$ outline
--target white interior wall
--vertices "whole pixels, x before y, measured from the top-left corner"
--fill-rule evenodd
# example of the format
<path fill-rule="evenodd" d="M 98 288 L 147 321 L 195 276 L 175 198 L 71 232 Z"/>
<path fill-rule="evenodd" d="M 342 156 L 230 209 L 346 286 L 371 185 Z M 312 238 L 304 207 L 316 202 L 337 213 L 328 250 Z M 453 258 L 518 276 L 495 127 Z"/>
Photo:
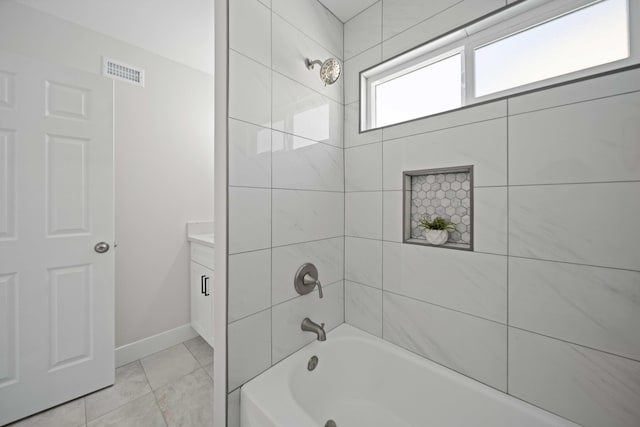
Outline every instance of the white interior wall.
<path fill-rule="evenodd" d="M 213 81 L 212 75 L 11 1 L 2 1 L 0 5 L 0 49 L 98 74 L 101 70 L 101 56 L 105 55 L 142 68 L 147 72 L 145 88 L 115 81 L 116 243 L 116 346 L 121 346 L 189 323 L 189 248 L 186 239 L 186 222 L 192 220 L 211 220 L 213 216 Z"/>

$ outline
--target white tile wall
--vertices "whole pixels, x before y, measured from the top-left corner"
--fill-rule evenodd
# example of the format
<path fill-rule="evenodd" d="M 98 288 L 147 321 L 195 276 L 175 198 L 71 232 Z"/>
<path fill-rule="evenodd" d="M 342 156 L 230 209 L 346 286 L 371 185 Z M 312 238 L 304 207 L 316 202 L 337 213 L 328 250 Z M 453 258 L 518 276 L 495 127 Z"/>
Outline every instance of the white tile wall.
<path fill-rule="evenodd" d="M 346 191 L 374 191 L 382 189 L 381 171 L 382 165 L 382 143 L 374 143 L 358 147 L 345 149 L 345 187 Z"/>
<path fill-rule="evenodd" d="M 234 0 L 229 3 L 229 42 L 230 48 L 247 56 L 267 66 L 271 66 L 271 14 L 270 10 L 257 0 Z"/>
<path fill-rule="evenodd" d="M 640 229 L 636 220 L 640 217 L 640 182 L 627 183 L 562 185 L 520 187 L 510 187 L 509 192 L 510 237 L 509 250 L 511 255 L 635 270 L 640 270 L 640 251 L 637 246 L 640 241 Z"/>
<path fill-rule="evenodd" d="M 482 252 L 506 255 L 507 251 L 508 236 L 507 232 L 508 222 L 508 191 L 507 187 L 488 187 L 474 189 L 474 209 L 473 213 L 474 219 L 474 250 L 478 252 Z"/>
<path fill-rule="evenodd" d="M 422 0 L 384 0 L 383 15 L 383 39 L 385 40 L 413 26 L 418 23 L 443 11 L 449 8 L 461 0 L 434 0 L 426 2 Z"/>
<path fill-rule="evenodd" d="M 640 145 L 637 140 L 640 133 L 640 91 L 629 94 L 616 96 L 518 115 L 509 119 L 509 139 L 510 185 L 640 180 Z"/>
<path fill-rule="evenodd" d="M 333 191 L 344 191 L 344 171 L 343 149 L 327 144 L 279 132 L 273 131 L 273 188 L 298 189 Z"/>
<path fill-rule="evenodd" d="M 229 324 L 228 329 L 228 391 L 233 390 L 271 366 L 271 308 Z"/>
<path fill-rule="evenodd" d="M 519 330 L 510 328 L 509 333 L 509 393 L 574 421 L 585 427 L 637 427 L 640 423 L 640 363 L 630 360 Z"/>
<path fill-rule="evenodd" d="M 417 245 L 407 245 L 389 242 L 385 242 L 383 255 L 384 289 L 390 291 L 424 301 L 433 303 L 506 324 L 507 285 L 506 281 L 507 257 L 463 251 L 448 250 Z"/>
<path fill-rule="evenodd" d="M 497 119 L 478 123 L 456 127 L 394 140 L 384 143 L 383 168 L 384 172 L 383 181 L 385 190 L 402 190 L 402 172 L 405 171 L 467 165 L 474 165 L 474 186 L 502 186 L 507 184 L 507 160 L 506 119 Z M 351 173 L 348 162 L 346 166 L 347 179 Z M 365 170 L 365 164 L 359 165 L 360 169 Z"/>
<path fill-rule="evenodd" d="M 343 281 L 329 286 L 324 288 L 324 298 L 320 300 L 317 293 L 311 293 L 280 304 L 273 307 L 273 351 L 272 355 L 273 363 L 277 362 L 316 339 L 315 333 L 301 331 L 301 322 L 306 316 L 317 323 L 325 323 L 325 331 L 329 331 L 344 322 L 344 288 Z"/>
<path fill-rule="evenodd" d="M 272 0 L 272 10 L 278 15 L 294 26 L 328 50 L 339 59 L 343 59 L 343 24 L 327 9 L 319 1 L 301 0 Z"/>
<path fill-rule="evenodd" d="M 403 196 L 402 191 L 383 191 L 383 240 L 387 241 L 402 242 L 403 240 L 403 217 Z"/>
<path fill-rule="evenodd" d="M 343 147 L 343 125 L 344 109 L 343 105 L 293 80 L 278 73 L 273 73 L 273 129 L 281 131 L 339 147 Z"/>
<path fill-rule="evenodd" d="M 335 238 L 273 248 L 272 288 L 272 304 L 274 305 L 299 296 L 295 290 L 293 283 L 295 273 L 302 264 L 310 262 L 318 268 L 319 278 L 324 287 L 342 280 L 344 267 L 344 237 Z"/>
<path fill-rule="evenodd" d="M 374 130 L 360 133 L 359 126 L 359 102 L 355 102 L 345 106 L 345 136 L 344 143 L 347 148 L 382 141 L 382 130 Z"/>
<path fill-rule="evenodd" d="M 382 289 L 382 241 L 349 237 L 345 237 L 345 279 Z"/>
<path fill-rule="evenodd" d="M 345 103 L 348 104 L 359 100 L 360 84 L 360 72 L 381 62 L 382 60 L 382 46 L 378 44 L 345 61 L 344 68 L 344 86 L 345 90 L 344 99 Z"/>
<path fill-rule="evenodd" d="M 271 188 L 271 130 L 248 123 L 229 118 L 228 125 L 229 151 L 229 184 L 233 186 L 262 187 Z"/>
<path fill-rule="evenodd" d="M 229 187 L 229 254 L 268 248 L 271 246 L 271 189 L 244 188 L 240 187 Z"/>
<path fill-rule="evenodd" d="M 383 293 L 384 314 L 383 335 L 387 340 L 500 390 L 506 390 L 506 326 L 387 292 Z"/>
<path fill-rule="evenodd" d="M 305 64 L 305 58 L 323 61 L 333 56 L 331 53 L 300 31 L 275 14 L 273 20 L 273 69 L 322 94 L 331 98 L 338 103 L 343 101 L 343 79 L 338 80 L 334 85 L 325 85 L 320 78 L 320 68 L 316 65 L 315 70 L 308 70 Z"/>
<path fill-rule="evenodd" d="M 359 328 L 378 337 L 382 337 L 382 290 L 352 282 L 345 281 L 345 322 L 351 325 Z"/>
<path fill-rule="evenodd" d="M 341 236 L 344 234 L 344 194 L 337 192 L 305 191 L 289 190 L 273 190 L 273 245 L 278 246 L 298 243 Z"/>
<path fill-rule="evenodd" d="M 382 1 L 379 1 L 360 13 L 355 17 L 347 22 L 344 27 L 344 35 L 345 39 L 344 48 L 344 54 L 345 60 L 351 58 L 369 48 L 382 42 Z"/>
<path fill-rule="evenodd" d="M 229 256 L 228 279 L 235 286 L 230 287 L 228 293 L 228 321 L 233 322 L 239 319 L 270 307 L 271 303 L 271 249 L 232 255 Z"/>
<path fill-rule="evenodd" d="M 345 235 L 355 237 L 361 237 L 382 240 L 382 192 L 353 192 L 345 194 L 345 208 L 346 214 Z"/>
<path fill-rule="evenodd" d="M 245 121 L 269 128 L 271 124 L 271 72 L 267 67 L 230 49 L 229 54 L 229 117 Z"/>
<path fill-rule="evenodd" d="M 637 330 L 640 323 L 640 272 L 629 271 L 525 259 L 511 258 L 509 262 L 509 317 L 511 325 L 575 343 L 640 360 L 640 335 Z"/>

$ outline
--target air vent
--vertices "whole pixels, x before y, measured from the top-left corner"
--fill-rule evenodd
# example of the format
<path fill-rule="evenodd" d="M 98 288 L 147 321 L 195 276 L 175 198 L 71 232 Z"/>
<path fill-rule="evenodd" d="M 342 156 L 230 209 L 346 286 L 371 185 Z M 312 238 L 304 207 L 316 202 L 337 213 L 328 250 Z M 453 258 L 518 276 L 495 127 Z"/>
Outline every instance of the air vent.
<path fill-rule="evenodd" d="M 103 58 L 103 75 L 144 87 L 144 70 L 104 57 Z"/>

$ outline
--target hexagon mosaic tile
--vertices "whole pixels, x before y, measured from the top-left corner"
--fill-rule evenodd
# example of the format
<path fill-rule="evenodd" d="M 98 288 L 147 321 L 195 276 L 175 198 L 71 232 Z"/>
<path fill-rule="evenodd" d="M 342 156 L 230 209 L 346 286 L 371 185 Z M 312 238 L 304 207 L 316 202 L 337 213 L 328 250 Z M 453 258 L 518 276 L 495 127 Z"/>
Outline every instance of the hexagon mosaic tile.
<path fill-rule="evenodd" d="M 430 220 L 437 216 L 454 223 L 456 230 L 450 232 L 448 243 L 470 244 L 471 236 L 471 181 L 469 172 L 419 175 L 411 176 L 411 238 L 424 239 L 423 228 L 419 227 L 419 221 L 426 217 Z"/>

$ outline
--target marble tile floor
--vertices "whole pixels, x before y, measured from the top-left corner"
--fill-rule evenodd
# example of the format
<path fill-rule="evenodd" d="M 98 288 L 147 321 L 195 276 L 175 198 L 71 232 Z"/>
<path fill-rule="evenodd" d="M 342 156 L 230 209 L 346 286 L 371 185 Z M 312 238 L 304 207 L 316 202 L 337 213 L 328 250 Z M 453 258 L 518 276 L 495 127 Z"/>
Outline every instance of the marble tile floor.
<path fill-rule="evenodd" d="M 208 427 L 213 425 L 213 350 L 200 336 L 116 369 L 115 385 L 53 408 L 12 424 L 6 427 L 104 427 L 108 426 L 129 427 Z"/>

